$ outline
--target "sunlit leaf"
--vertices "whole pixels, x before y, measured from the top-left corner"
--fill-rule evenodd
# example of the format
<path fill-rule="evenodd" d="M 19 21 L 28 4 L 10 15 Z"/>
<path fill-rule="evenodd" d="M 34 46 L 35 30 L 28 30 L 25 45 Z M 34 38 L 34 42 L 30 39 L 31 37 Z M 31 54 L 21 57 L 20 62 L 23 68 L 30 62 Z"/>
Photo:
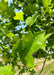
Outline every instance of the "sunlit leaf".
<path fill-rule="evenodd" d="M 13 17 L 15 20 L 20 20 L 24 21 L 23 16 L 23 12 L 17 13 L 19 12 L 14 13 L 17 15 Z"/>
<path fill-rule="evenodd" d="M 10 66 L 3 66 L 5 67 L 0 67 L 0 75 L 5 75 L 3 74 L 8 75 L 15 73 L 12 71 L 12 67 Z"/>
<path fill-rule="evenodd" d="M 45 31 L 41 31 L 34 34 L 34 35 L 31 33 L 30 33 L 26 35 L 24 35 L 22 40 L 17 42 L 16 45 L 16 47 L 14 47 L 13 51 L 15 53 L 14 51 L 18 51 L 16 53 L 19 52 L 20 57 L 23 64 L 27 66 L 33 66 L 33 59 L 32 54 L 38 51 L 40 48 L 44 50 L 44 48 L 46 45 L 46 39 L 51 35 L 46 35 L 45 37 Z M 29 57 L 30 60 L 28 60 Z"/>

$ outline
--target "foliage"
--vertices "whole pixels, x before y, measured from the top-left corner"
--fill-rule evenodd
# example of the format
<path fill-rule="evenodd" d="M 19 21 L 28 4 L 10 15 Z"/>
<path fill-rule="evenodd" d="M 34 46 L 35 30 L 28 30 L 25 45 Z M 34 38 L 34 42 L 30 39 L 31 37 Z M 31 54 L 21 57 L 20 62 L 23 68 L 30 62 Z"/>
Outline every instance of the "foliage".
<path fill-rule="evenodd" d="M 5 67 L 0 67 L 0 74 L 2 75 L 6 74 L 4 75 L 10 75 L 14 73 L 12 70 L 12 67 L 10 66 L 3 66 Z"/>
<path fill-rule="evenodd" d="M 14 0 L 9 4 L 7 0 L 1 0 L 0 3 L 0 53 L 1 57 L 5 62 L 6 63 L 12 64 L 13 69 L 15 65 L 18 65 L 18 62 L 21 61 L 22 61 L 22 62 L 25 68 L 26 67 L 33 68 L 34 66 L 33 56 L 36 52 L 36 57 L 38 58 L 47 56 L 46 55 L 47 53 L 49 57 L 50 54 L 54 59 L 54 0 Z M 41 54 L 44 53 L 43 55 Z M 17 13 L 16 11 L 17 9 Z"/>

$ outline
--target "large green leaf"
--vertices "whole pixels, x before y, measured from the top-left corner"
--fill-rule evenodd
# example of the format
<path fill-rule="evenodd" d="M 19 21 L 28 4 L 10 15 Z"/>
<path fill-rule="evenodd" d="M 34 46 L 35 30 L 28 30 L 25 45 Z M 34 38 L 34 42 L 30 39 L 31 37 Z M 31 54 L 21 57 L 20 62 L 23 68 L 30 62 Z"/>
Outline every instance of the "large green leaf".
<path fill-rule="evenodd" d="M 19 52 L 20 58 L 23 64 L 27 66 L 33 66 L 33 59 L 32 55 L 34 52 L 38 52 L 36 51 L 40 49 L 40 48 L 44 50 L 44 49 L 46 45 L 46 39 L 52 34 L 45 36 L 45 31 L 41 31 L 37 32 L 35 34 L 29 33 L 27 35 L 23 35 L 23 37 L 21 41 L 19 43 L 19 40 L 16 44 L 16 47 L 13 48 L 13 51 L 18 51 L 13 53 L 15 53 Z"/>
<path fill-rule="evenodd" d="M 35 51 L 36 53 L 38 49 L 39 50 L 41 47 L 44 51 L 44 49 L 46 45 L 46 41 L 47 37 L 45 37 L 45 31 L 42 31 L 38 32 L 33 35 L 33 34 L 29 36 L 31 37 L 28 36 L 30 40 L 29 42 L 25 41 L 27 42 L 27 45 L 22 48 L 25 48 L 21 51 L 19 53 L 21 59 L 23 64 L 27 66 L 33 66 L 33 59 L 32 55 Z M 23 45 L 24 44 L 25 45 L 25 42 L 24 41 L 28 39 L 27 38 L 23 40 L 24 43 L 22 43 L 22 47 Z M 51 34 L 48 36 L 47 34 L 48 38 Z M 28 60 L 28 58 L 29 58 L 29 59 Z"/>

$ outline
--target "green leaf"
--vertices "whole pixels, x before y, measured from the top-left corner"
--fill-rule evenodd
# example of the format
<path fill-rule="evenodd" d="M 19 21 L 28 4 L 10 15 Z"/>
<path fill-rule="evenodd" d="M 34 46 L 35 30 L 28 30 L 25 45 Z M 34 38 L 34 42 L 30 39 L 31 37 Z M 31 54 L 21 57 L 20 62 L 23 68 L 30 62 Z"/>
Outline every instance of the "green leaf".
<path fill-rule="evenodd" d="M 14 73 L 12 70 L 12 67 L 10 66 L 3 66 L 5 67 L 0 67 L 0 75 L 10 75 Z"/>
<path fill-rule="evenodd" d="M 41 48 L 42 49 L 44 49 L 46 45 L 46 39 L 51 35 L 47 35 L 47 38 L 45 35 L 45 31 L 40 31 L 38 32 L 34 33 L 36 34 L 32 34 L 31 32 L 26 35 L 21 36 L 24 38 L 20 41 L 18 42 L 17 42 L 15 46 L 17 47 L 13 47 L 15 48 L 12 50 L 16 51 L 18 51 L 16 52 L 13 53 L 17 53 L 18 52 L 19 54 L 21 60 L 24 65 L 32 67 L 30 66 L 33 66 L 33 59 L 32 54 L 36 52 Z M 30 60 L 28 60 L 29 57 Z"/>
<path fill-rule="evenodd" d="M 28 17 L 26 20 L 26 24 L 30 26 L 33 24 L 35 23 L 33 22 L 35 22 L 37 18 L 37 14 L 35 14 L 31 17 Z"/>
<path fill-rule="evenodd" d="M 37 52 L 37 50 L 46 46 L 46 44 L 44 38 L 44 33 L 46 32 L 39 32 L 35 33 L 34 35 L 32 34 L 30 34 L 30 36 L 31 37 L 27 36 L 26 37 L 30 38 L 28 43 L 27 40 L 26 43 L 27 41 L 27 45 L 25 47 L 23 46 L 24 49 L 21 51 L 19 53 L 22 63 L 27 66 L 31 66 L 29 67 L 33 66 L 33 59 L 32 54 L 35 52 Z M 23 41 L 24 43 L 21 44 L 23 45 L 24 44 L 25 45 L 26 44 L 24 41 L 29 39 L 26 39 L 28 38 L 24 39 Z M 30 60 L 28 60 L 29 57 Z"/>
<path fill-rule="evenodd" d="M 15 12 L 16 16 L 13 17 L 15 21 L 16 20 L 20 20 L 24 21 L 23 16 L 23 12 L 17 13 L 19 12 Z"/>
<path fill-rule="evenodd" d="M 16 35 L 12 33 L 8 33 L 8 34 L 5 35 L 10 38 L 10 37 L 14 37 Z"/>

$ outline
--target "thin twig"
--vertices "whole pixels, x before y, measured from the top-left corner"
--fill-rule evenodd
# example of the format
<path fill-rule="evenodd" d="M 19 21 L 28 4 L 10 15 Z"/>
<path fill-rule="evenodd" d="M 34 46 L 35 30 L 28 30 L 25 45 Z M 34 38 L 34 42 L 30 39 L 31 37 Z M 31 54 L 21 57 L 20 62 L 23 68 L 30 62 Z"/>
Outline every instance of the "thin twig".
<path fill-rule="evenodd" d="M 39 74 L 40 75 L 41 75 L 42 72 L 44 68 L 46 62 L 47 56 L 48 55 L 46 55 L 43 65 L 43 66 Z"/>

